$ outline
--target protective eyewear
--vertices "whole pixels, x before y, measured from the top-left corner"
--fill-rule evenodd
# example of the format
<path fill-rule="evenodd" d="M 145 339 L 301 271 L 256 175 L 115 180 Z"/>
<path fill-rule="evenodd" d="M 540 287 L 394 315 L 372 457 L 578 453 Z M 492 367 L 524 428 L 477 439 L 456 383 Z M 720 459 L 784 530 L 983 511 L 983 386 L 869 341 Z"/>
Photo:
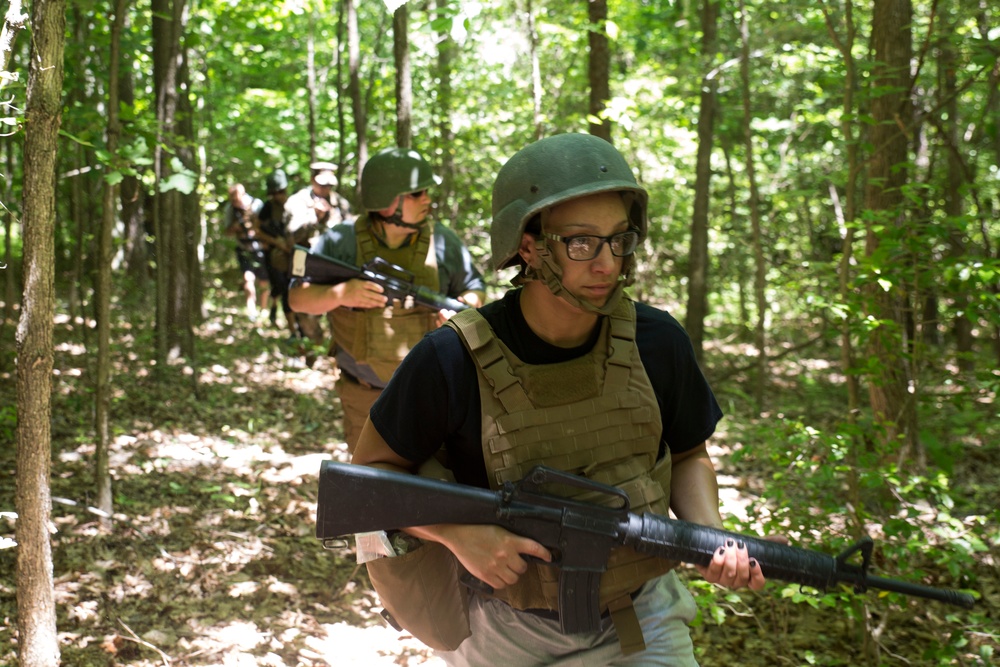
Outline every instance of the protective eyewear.
<path fill-rule="evenodd" d="M 628 230 L 609 236 L 585 235 L 561 236 L 551 233 L 543 233 L 542 236 L 548 239 L 562 242 L 566 245 L 567 255 L 571 260 L 580 261 L 593 260 L 600 252 L 606 242 L 609 246 L 612 256 L 623 257 L 633 254 L 638 244 L 639 236 L 638 230 Z"/>

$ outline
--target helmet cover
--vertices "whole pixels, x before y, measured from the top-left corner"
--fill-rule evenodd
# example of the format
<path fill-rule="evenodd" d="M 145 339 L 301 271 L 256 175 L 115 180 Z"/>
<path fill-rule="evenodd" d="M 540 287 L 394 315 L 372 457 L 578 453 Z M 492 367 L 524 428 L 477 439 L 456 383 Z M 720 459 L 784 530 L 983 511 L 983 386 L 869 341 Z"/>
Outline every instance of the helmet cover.
<path fill-rule="evenodd" d="M 632 226 L 639 231 L 641 243 L 647 232 L 646 216 L 648 197 L 646 190 L 637 184 L 635 177 L 623 156 L 607 141 L 593 135 L 577 133 L 567 133 L 544 138 L 523 148 L 501 167 L 493 187 L 491 240 L 493 263 L 496 270 L 518 264 L 518 251 L 522 235 L 529 220 L 543 211 L 568 200 L 587 195 L 618 191 L 632 194 L 628 214 Z"/>
<path fill-rule="evenodd" d="M 416 150 L 394 147 L 381 150 L 369 159 L 362 170 L 361 179 L 361 188 L 362 204 L 367 211 L 378 211 L 391 207 L 395 199 L 400 195 L 419 191 L 441 183 L 441 178 L 433 173 L 431 166 Z"/>

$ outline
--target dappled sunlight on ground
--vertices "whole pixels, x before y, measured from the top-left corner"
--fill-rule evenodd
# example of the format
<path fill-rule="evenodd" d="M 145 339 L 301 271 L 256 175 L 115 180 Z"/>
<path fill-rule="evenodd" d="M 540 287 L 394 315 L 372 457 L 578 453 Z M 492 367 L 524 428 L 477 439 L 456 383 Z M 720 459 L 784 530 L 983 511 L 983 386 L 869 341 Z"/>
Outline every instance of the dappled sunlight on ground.
<path fill-rule="evenodd" d="M 111 463 L 115 516 L 110 530 L 100 525 L 93 509 L 93 469 L 96 452 L 91 423 L 93 408 L 81 351 L 75 331 L 58 328 L 53 424 L 53 564 L 63 664 L 74 667 L 304 667 L 443 665 L 421 642 L 389 628 L 378 614 L 379 602 L 351 547 L 326 550 L 315 537 L 317 478 L 322 460 L 349 460 L 334 385 L 337 369 L 323 357 L 310 369 L 286 347 L 284 330 L 254 327 L 231 315 L 226 322 L 216 316 L 199 330 L 199 363 L 172 360 L 170 373 L 158 377 L 146 351 L 132 349 L 143 327 L 121 322 L 113 383 Z M 840 501 L 843 491 L 835 479 L 827 487 L 805 488 L 824 472 L 823 441 L 790 441 L 782 423 L 816 424 L 841 414 L 844 397 L 836 365 L 819 354 L 794 354 L 774 363 L 770 416 L 753 413 L 745 363 L 753 361 L 751 349 L 724 342 L 713 360 L 736 379 L 718 383 L 720 401 L 727 416 L 709 442 L 709 453 L 718 466 L 723 516 L 748 532 L 785 521 L 789 507 L 813 524 L 787 532 L 795 543 L 826 548 L 831 537 L 847 533 L 846 512 L 824 510 Z M 704 615 L 692 632 L 702 667 L 860 664 L 855 639 L 864 613 L 878 626 L 885 655 L 899 654 L 899 664 L 940 664 L 920 661 L 923 647 L 952 636 L 966 665 L 976 646 L 996 640 L 969 631 L 971 616 L 922 600 L 887 601 L 878 595 L 793 600 L 798 587 L 770 583 L 763 593 L 733 593 L 708 585 L 690 568 L 682 568 Z M 928 584 L 957 579 L 940 560 L 950 552 L 939 545 L 969 543 L 972 521 L 988 520 L 983 511 L 959 513 L 939 504 L 907 506 L 911 513 L 868 519 L 871 535 L 880 541 L 893 539 L 891 522 L 919 520 L 936 527 L 920 537 L 929 546 L 925 553 L 897 551 L 907 558 L 883 564 L 891 576 L 911 577 L 921 569 Z M 14 485 L 0 483 L 0 665 L 13 664 L 16 649 Z M 963 457 L 955 462 L 955 496 L 975 485 L 989 492 L 998 461 L 990 430 L 961 433 Z M 996 552 L 978 555 L 981 613 L 997 606 Z M 0 447 L 0 480 L 13 479 L 14 447 Z M 0 375 L 0 399 L 14 403 L 10 369 Z M 784 474 L 794 492 L 775 501 L 772 481 Z M 958 379 L 938 398 L 943 404 L 964 391 Z M 783 469 L 768 457 L 766 449 L 789 454 Z M 8 413 L 1 412 L 0 433 L 13 432 Z M 995 507 L 995 498 L 973 498 L 978 507 Z M 996 395 L 973 396 L 973 404 L 988 405 Z M 834 499 L 823 506 L 816 489 L 827 491 Z"/>
<path fill-rule="evenodd" d="M 359 667 L 412 665 L 420 664 L 435 667 L 444 666 L 444 661 L 432 656 L 432 651 L 409 635 L 399 633 L 386 625 L 376 625 L 360 628 L 343 622 L 321 626 L 326 636 L 309 638 L 305 641 L 309 657 L 322 660 L 332 667 L 355 665 Z"/>

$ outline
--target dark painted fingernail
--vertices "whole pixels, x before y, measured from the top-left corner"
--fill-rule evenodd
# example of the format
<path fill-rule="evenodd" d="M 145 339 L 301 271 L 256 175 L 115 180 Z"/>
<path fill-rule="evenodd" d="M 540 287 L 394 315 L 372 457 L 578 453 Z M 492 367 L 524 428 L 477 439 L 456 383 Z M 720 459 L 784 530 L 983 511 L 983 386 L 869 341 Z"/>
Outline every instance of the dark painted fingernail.
<path fill-rule="evenodd" d="M 738 549 L 742 550 L 745 548 L 745 544 L 741 539 L 737 544 Z"/>
<path fill-rule="evenodd" d="M 725 549 L 724 547 L 720 547 L 718 550 L 718 555 L 724 555 L 725 553 Z"/>
<path fill-rule="evenodd" d="M 730 538 L 729 540 L 728 538 L 725 544 L 725 546 L 730 548 L 734 546 L 734 540 Z"/>
<path fill-rule="evenodd" d="M 750 559 L 749 564 L 750 568 L 753 569 L 757 567 L 758 565 L 757 561 L 754 559 Z"/>

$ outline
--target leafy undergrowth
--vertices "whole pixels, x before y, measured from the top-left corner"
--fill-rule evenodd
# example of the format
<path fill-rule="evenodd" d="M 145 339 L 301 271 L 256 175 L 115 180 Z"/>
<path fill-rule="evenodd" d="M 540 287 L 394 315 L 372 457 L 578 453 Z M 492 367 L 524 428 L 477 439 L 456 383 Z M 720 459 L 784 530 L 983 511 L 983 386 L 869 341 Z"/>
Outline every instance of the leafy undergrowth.
<path fill-rule="evenodd" d="M 115 521 L 106 531 L 88 508 L 94 487 L 89 368 L 78 325 L 58 323 L 53 413 L 53 553 L 62 661 L 69 666 L 202 666 L 441 665 L 420 643 L 385 627 L 365 574 L 348 551 L 325 551 L 314 537 L 317 472 L 323 458 L 346 459 L 338 404 L 332 389 L 335 371 L 326 359 L 307 369 L 284 343 L 281 330 L 234 321 L 233 309 L 213 318 L 199 332 L 199 358 L 190 370 L 179 364 L 156 380 L 149 359 L 148 325 L 136 320 L 118 325 L 114 382 L 112 466 L 114 473 Z M 931 547 L 919 562 L 885 563 L 887 576 L 909 576 L 918 568 L 937 585 L 974 585 L 984 598 L 975 612 L 958 611 L 940 604 L 899 598 L 842 594 L 801 596 L 796 588 L 773 583 L 762 593 L 733 594 L 707 586 L 685 569 L 703 611 L 692 631 L 702 665 L 858 665 L 875 653 L 884 665 L 988 664 L 990 650 L 997 651 L 998 586 L 997 545 L 969 560 L 958 580 Z M 713 451 L 723 468 L 723 496 L 740 525 L 755 525 L 762 476 L 775 462 L 730 455 L 740 447 L 735 433 L 722 432 Z M 0 362 L 0 533 L 0 538 L 14 538 L 14 381 L 10 360 Z M 17 548 L 4 541 L 0 561 L 0 664 L 16 663 L 16 609 L 14 577 Z M 997 485 L 982 469 L 1000 463 L 995 446 L 975 468 L 983 477 L 975 483 Z M 860 638 L 866 616 L 878 642 L 866 648 Z M 824 517 L 821 522 L 832 531 L 839 517 Z M 786 495 L 784 503 L 810 502 Z M 792 535 L 800 541 L 823 534 Z"/>

